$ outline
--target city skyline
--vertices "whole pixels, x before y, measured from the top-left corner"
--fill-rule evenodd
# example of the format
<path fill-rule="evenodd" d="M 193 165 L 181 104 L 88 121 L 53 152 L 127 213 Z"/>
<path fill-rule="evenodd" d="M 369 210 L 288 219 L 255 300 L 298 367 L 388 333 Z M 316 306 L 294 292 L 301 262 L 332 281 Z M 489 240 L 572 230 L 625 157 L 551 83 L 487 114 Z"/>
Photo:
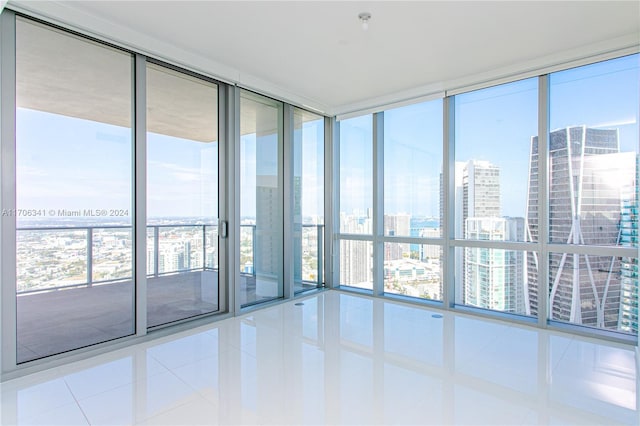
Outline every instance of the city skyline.
<path fill-rule="evenodd" d="M 501 241 L 526 241 L 523 235 L 509 236 L 507 230 L 520 219 L 526 219 L 528 236 L 536 241 L 531 225 L 538 219 L 531 214 L 537 204 L 530 191 L 536 187 L 533 143 L 538 137 L 538 79 L 534 78 L 453 96 L 455 111 L 455 138 L 451 162 L 455 190 L 455 238 Z M 17 208 L 53 212 L 48 219 L 64 225 L 94 220 L 131 224 L 132 214 L 132 134 L 131 129 L 18 108 L 17 175 Z M 384 235 L 398 237 L 435 237 L 436 227 L 441 227 L 442 171 L 442 99 L 384 111 L 384 156 L 375 190 L 383 194 Z M 633 57 L 550 74 L 550 127 L 556 129 L 549 134 L 551 153 L 556 133 L 581 128 L 585 132 L 609 134 L 610 155 L 638 155 L 638 109 L 627 89 L 639 86 Z M 198 142 L 162 135 L 147 133 L 147 208 L 148 224 L 166 218 L 215 221 L 217 214 L 218 142 Z M 243 262 L 241 269 L 266 277 L 281 276 L 283 185 L 280 137 L 271 131 L 240 136 L 240 214 L 244 224 L 256 225 L 258 238 L 250 243 L 261 254 Z M 514 312 L 535 315 L 536 294 L 528 290 L 519 296 L 521 288 L 535 288 L 535 276 L 520 279 L 523 261 L 506 250 L 460 248 L 455 258 L 459 302 L 485 308 Z M 340 233 L 373 235 L 373 116 L 367 115 L 341 121 L 339 193 Z M 611 329 L 620 322 L 620 280 L 600 277 L 583 286 L 584 269 L 574 266 L 573 280 L 551 279 L 551 302 L 554 318 Z M 436 299 L 443 297 L 439 254 L 421 244 L 388 242 L 384 246 L 384 291 Z M 296 223 L 321 219 L 324 213 L 319 136 L 323 120 L 315 120 L 296 129 L 303 144 L 313 142 L 314 150 L 292 162 Z M 346 284 L 372 288 L 373 277 L 372 242 L 341 240 L 341 276 Z M 584 175 L 596 182 L 619 164 L 603 157 L 582 162 L 598 173 Z M 99 220 L 58 213 L 95 210 L 122 211 L 126 214 Z M 296 279 L 302 278 L 302 232 L 294 234 Z M 622 213 L 620 200 L 611 203 L 606 233 L 612 233 L 615 216 Z M 634 260 L 610 262 L 608 277 L 623 266 L 633 271 Z M 592 307 L 577 307 L 590 287 L 594 292 Z M 177 254 L 171 262 L 179 266 L 198 263 Z M 582 244 L 584 240 L 563 238 L 559 243 Z M 557 270 L 570 266 L 564 254 Z M 553 243 L 556 216 L 550 215 Z M 534 263 L 528 253 L 527 271 L 531 273 Z M 608 270 L 604 260 L 597 264 L 597 271 Z M 549 164 L 553 174 L 554 158 L 550 153 Z M 485 233 L 486 225 L 500 230 Z M 482 264 L 484 258 L 492 259 L 493 265 Z M 271 117 L 278 122 L 277 107 Z M 573 229 L 581 229 L 573 217 Z"/>

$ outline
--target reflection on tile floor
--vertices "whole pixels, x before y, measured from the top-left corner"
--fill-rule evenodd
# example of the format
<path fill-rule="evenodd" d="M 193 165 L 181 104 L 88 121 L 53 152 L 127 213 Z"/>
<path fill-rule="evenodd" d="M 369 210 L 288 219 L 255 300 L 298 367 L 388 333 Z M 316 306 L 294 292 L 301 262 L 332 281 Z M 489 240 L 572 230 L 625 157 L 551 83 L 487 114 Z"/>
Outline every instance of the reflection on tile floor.
<path fill-rule="evenodd" d="M 91 425 L 290 424 L 563 424 L 639 424 L 637 354 L 634 348 L 449 313 L 436 319 L 428 309 L 332 291 L 305 298 L 303 306 L 294 306 L 297 300 L 89 359 L 1 384 L 1 424 Z"/>

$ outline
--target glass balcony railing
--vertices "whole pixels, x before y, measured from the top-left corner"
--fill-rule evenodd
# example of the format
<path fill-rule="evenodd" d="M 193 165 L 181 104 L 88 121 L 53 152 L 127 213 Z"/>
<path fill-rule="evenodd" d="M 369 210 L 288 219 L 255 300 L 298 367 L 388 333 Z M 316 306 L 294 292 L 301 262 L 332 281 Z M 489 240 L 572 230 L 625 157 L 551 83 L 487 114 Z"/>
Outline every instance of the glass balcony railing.
<path fill-rule="evenodd" d="M 312 284 L 316 286 L 324 285 L 324 224 L 302 224 L 294 228 L 294 281 L 305 285 Z M 255 276 L 260 254 L 256 244 L 256 224 L 242 224 L 240 228 L 240 273 L 244 276 Z"/>
<path fill-rule="evenodd" d="M 17 229 L 17 295 L 121 281 L 131 281 L 133 276 L 133 259 L 132 226 L 108 226 L 62 227 L 26 227 Z M 147 226 L 147 255 L 146 264 L 149 277 L 156 277 L 168 274 L 195 271 L 218 270 L 217 244 L 218 225 L 151 225 Z"/>
<path fill-rule="evenodd" d="M 26 227 L 17 229 L 17 295 L 123 281 L 131 281 L 133 277 L 133 249 L 132 226 L 112 226 L 58 227 Z M 147 249 L 146 262 L 147 278 L 153 278 L 171 274 L 198 271 L 218 271 L 218 225 L 205 224 L 147 225 Z M 297 237 L 295 280 L 306 284 L 322 285 L 324 278 L 323 245 L 324 225 L 302 225 Z M 240 225 L 240 255 L 241 275 L 256 277 L 255 267 L 259 254 L 256 249 L 256 224 Z"/>

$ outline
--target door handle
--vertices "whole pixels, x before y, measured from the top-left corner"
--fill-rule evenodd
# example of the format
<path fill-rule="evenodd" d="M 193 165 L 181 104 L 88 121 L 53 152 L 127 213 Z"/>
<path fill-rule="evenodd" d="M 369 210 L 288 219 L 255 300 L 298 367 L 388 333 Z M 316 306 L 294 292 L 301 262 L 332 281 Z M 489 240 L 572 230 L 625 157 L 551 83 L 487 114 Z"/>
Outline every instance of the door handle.
<path fill-rule="evenodd" d="M 220 236 L 223 240 L 224 239 L 228 238 L 228 222 L 223 220 L 221 220 L 220 223 Z"/>

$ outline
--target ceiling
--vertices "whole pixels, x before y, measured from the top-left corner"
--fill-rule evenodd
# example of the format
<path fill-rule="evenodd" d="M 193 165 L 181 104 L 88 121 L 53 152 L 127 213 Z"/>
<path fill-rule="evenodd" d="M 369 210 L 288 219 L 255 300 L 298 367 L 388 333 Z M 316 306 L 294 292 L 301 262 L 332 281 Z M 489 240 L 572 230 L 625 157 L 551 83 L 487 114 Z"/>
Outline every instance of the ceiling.
<path fill-rule="evenodd" d="M 179 1 L 10 1 L 8 6 L 78 29 L 192 69 L 332 115 L 415 97 L 528 71 L 611 51 L 640 46 L 640 1 L 540 1 L 534 2 L 436 1 L 414 2 L 388 1 L 316 1 L 284 2 L 262 1 L 215 1 L 201 2 Z M 363 31 L 357 16 L 363 10 L 372 14 L 368 30 Z"/>
<path fill-rule="evenodd" d="M 16 27 L 16 69 L 17 73 L 16 100 L 18 107 L 46 112 L 124 127 L 132 127 L 132 59 L 130 55 L 118 50 L 102 46 L 82 38 L 70 36 L 66 33 L 28 20 L 19 20 Z M 153 64 L 147 67 L 147 104 L 146 127 L 150 132 L 202 142 L 212 142 L 217 140 L 217 86 Z"/>

